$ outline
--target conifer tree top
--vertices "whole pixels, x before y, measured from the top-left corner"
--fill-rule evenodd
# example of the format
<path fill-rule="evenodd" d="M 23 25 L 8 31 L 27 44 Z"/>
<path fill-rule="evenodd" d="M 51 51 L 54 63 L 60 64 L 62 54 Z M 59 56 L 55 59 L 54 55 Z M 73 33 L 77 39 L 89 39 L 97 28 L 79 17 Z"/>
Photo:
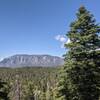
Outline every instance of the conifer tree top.
<path fill-rule="evenodd" d="M 80 5 L 79 12 L 82 13 L 86 12 L 86 8 L 82 5 L 81 7 Z"/>

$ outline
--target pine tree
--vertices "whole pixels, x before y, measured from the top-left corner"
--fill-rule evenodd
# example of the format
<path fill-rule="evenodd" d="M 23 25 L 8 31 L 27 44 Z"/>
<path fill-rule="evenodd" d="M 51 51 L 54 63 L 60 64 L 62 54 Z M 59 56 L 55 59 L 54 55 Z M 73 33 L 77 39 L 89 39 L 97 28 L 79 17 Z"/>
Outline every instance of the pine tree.
<path fill-rule="evenodd" d="M 36 90 L 33 83 L 32 82 L 28 82 L 28 84 L 24 86 L 24 95 L 23 100 L 38 100 L 36 99 L 35 99 L 37 95 L 36 94 Z"/>
<path fill-rule="evenodd" d="M 50 84 L 51 83 L 47 82 L 47 86 L 46 95 L 46 100 L 53 100 L 53 92 L 51 86 L 50 88 Z"/>
<path fill-rule="evenodd" d="M 61 71 L 60 72 L 59 81 L 57 85 L 57 94 L 56 96 L 57 100 L 97 100 L 99 99 L 100 91 L 100 39 L 99 35 L 100 31 L 100 27 L 99 24 L 96 24 L 96 21 L 93 15 L 88 11 L 86 9 L 84 6 L 81 6 L 76 14 L 77 18 L 74 22 L 71 23 L 70 27 L 71 27 L 69 32 L 66 34 L 69 39 L 70 39 L 70 43 L 64 45 L 68 49 L 68 51 L 65 55 L 65 64 Z"/>
<path fill-rule="evenodd" d="M 6 82 L 4 82 L 0 80 L 0 100 L 9 100 L 9 95 L 8 97 L 9 91 L 9 87 Z"/>

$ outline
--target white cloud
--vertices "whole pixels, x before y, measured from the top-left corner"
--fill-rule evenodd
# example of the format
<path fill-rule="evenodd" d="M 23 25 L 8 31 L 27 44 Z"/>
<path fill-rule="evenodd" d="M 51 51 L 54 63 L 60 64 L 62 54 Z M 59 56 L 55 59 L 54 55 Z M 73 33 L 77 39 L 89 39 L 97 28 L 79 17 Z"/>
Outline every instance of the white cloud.
<path fill-rule="evenodd" d="M 66 42 L 66 37 L 63 35 L 58 35 L 54 38 L 57 40 L 63 43 Z"/>
<path fill-rule="evenodd" d="M 64 35 L 57 35 L 56 37 L 55 35 L 55 39 L 60 42 L 61 42 L 61 48 L 64 48 L 64 44 L 67 44 L 71 42 L 69 38 L 68 38 Z"/>
<path fill-rule="evenodd" d="M 54 39 L 59 40 L 61 36 L 61 35 L 58 35 L 54 37 L 56 38 Z"/>
<path fill-rule="evenodd" d="M 62 35 L 58 35 L 54 38 L 58 41 L 61 42 L 61 48 L 64 48 L 64 44 L 68 41 L 67 40 L 66 36 Z"/>
<path fill-rule="evenodd" d="M 62 43 L 61 46 L 62 49 L 65 48 L 64 45 L 66 43 Z"/>
<path fill-rule="evenodd" d="M 66 42 L 66 44 L 70 43 L 71 42 L 69 38 L 68 38 Z"/>

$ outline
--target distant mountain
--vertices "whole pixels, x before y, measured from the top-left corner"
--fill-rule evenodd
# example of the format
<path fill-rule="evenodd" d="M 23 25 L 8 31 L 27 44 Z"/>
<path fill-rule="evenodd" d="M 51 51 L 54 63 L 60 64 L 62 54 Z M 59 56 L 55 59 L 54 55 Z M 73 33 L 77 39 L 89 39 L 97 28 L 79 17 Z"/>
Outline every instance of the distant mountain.
<path fill-rule="evenodd" d="M 56 56 L 44 55 L 27 55 L 24 54 L 20 55 L 16 55 L 6 58 L 1 61 L 0 62 L 0 67 L 53 67 L 60 66 L 64 64 L 64 62 L 62 58 Z"/>

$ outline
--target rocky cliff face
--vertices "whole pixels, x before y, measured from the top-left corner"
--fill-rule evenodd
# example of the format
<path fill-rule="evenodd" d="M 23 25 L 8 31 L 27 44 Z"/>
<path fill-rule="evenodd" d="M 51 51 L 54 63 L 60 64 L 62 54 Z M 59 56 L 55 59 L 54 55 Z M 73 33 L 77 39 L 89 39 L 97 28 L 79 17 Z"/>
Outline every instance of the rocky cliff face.
<path fill-rule="evenodd" d="M 37 66 L 42 67 L 54 67 L 63 65 L 64 62 L 62 58 L 56 56 L 44 55 L 16 55 L 3 59 L 0 63 L 0 67 L 39 67 Z"/>

